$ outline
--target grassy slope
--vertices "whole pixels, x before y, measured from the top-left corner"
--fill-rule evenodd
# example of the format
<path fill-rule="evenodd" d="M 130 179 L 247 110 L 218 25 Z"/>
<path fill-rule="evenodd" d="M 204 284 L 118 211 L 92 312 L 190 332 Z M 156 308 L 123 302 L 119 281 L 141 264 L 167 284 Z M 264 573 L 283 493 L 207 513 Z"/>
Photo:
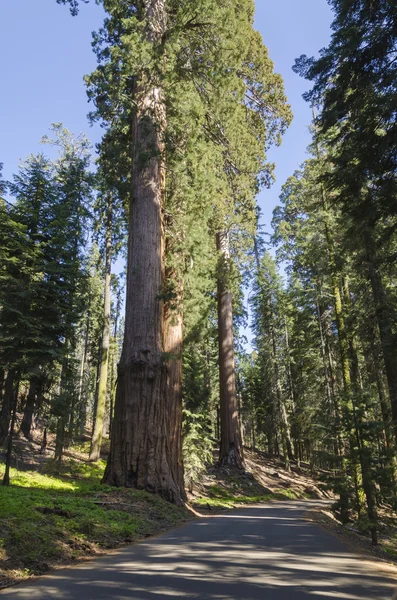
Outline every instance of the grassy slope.
<path fill-rule="evenodd" d="M 301 498 L 307 498 L 311 496 L 304 494 L 298 494 L 293 490 L 287 489 L 276 492 L 264 491 L 255 482 L 252 487 L 248 488 L 238 475 L 234 474 L 224 477 L 221 485 L 217 483 L 207 486 L 204 496 L 196 498 L 192 503 L 198 507 L 231 508 L 237 504 L 254 504 L 264 502 L 279 500 L 289 500 Z"/>
<path fill-rule="evenodd" d="M 316 482 L 303 469 L 293 468 L 290 473 L 284 469 L 282 461 L 265 457 L 260 453 L 245 449 L 245 458 L 247 470 L 243 472 L 228 468 L 210 467 L 191 496 L 191 503 L 197 507 L 218 508 L 230 508 L 237 504 L 251 504 L 271 501 L 290 500 L 310 498 L 330 498 L 326 490 L 326 485 Z"/>
<path fill-rule="evenodd" d="M 107 549 L 118 547 L 171 527 L 187 519 L 188 511 L 169 504 L 157 496 L 140 491 L 115 489 L 99 484 L 105 463 L 94 465 L 69 462 L 61 474 L 44 474 L 11 470 L 12 486 L 0 488 L 0 587 L 11 583 L 21 578 L 42 573 L 57 565 L 67 564 L 86 556 L 98 554 Z M 2 464 L 0 473 L 5 472 Z"/>

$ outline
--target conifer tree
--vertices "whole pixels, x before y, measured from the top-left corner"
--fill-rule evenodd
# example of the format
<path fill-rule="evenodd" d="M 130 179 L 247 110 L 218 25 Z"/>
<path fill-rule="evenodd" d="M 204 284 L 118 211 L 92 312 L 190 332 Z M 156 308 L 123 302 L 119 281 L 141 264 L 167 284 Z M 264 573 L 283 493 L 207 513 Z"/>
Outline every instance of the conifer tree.
<path fill-rule="evenodd" d="M 111 325 L 111 288 L 112 262 L 118 255 L 122 246 L 125 228 L 125 220 L 124 207 L 127 195 L 120 174 L 119 154 L 117 146 L 118 141 L 116 136 L 109 131 L 101 143 L 101 147 L 97 177 L 99 191 L 94 209 L 96 225 L 96 236 L 101 239 L 103 247 L 104 263 L 104 270 L 103 327 L 101 337 L 100 363 L 97 396 L 95 404 L 94 425 L 91 443 L 90 460 L 99 460 L 103 431 L 108 383 L 108 374 L 110 361 Z"/>
<path fill-rule="evenodd" d="M 367 276 L 372 288 L 385 368 L 394 424 L 397 424 L 397 376 L 394 329 L 395 313 L 387 299 L 387 295 L 381 274 L 382 266 L 379 261 L 379 252 L 382 241 L 395 228 L 396 160 L 394 150 L 396 139 L 394 107 L 396 64 L 390 57 L 395 53 L 397 13 L 395 4 L 389 0 L 380 0 L 374 4 L 368 0 L 360 0 L 354 3 L 343 0 L 332 0 L 331 4 L 335 14 L 331 43 L 322 53 L 318 60 L 310 59 L 303 55 L 296 61 L 295 70 L 314 82 L 313 90 L 306 95 L 307 99 L 322 106 L 318 121 L 322 132 L 327 133 L 334 148 L 333 159 L 335 167 L 329 174 L 327 180 L 346 215 L 350 216 L 357 248 L 364 248 L 363 259 L 367 264 Z"/>

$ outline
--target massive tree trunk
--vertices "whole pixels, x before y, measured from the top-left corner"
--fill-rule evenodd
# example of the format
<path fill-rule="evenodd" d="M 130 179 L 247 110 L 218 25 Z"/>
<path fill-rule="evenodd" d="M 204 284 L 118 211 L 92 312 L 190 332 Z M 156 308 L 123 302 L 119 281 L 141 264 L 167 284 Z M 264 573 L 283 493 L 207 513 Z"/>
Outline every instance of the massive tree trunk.
<path fill-rule="evenodd" d="M 164 349 L 167 360 L 166 364 L 167 370 L 167 400 L 169 420 L 171 464 L 174 479 L 179 488 L 182 499 L 186 499 L 184 485 L 184 474 L 182 456 L 182 357 L 183 323 L 182 306 L 183 289 L 182 282 L 177 281 L 177 276 L 171 268 L 166 270 L 167 281 L 175 281 L 175 297 L 165 303 L 164 318 Z"/>
<path fill-rule="evenodd" d="M 181 504 L 183 500 L 179 483 L 174 476 L 177 469 L 171 442 L 167 386 L 167 366 L 164 354 L 164 310 L 162 297 L 164 285 L 164 228 L 163 217 L 164 195 L 164 135 L 166 123 L 166 112 L 164 96 L 160 85 L 156 80 L 156 74 L 152 74 L 150 81 L 144 76 L 136 83 L 135 100 L 136 109 L 133 125 L 133 157 L 132 192 L 130 210 L 125 330 L 123 348 L 118 371 L 118 382 L 110 453 L 103 481 L 108 484 L 135 487 L 158 493 L 174 503 Z M 159 48 L 166 29 L 166 12 L 164 0 L 146 1 L 145 15 L 147 23 L 144 34 L 148 42 Z"/>
<path fill-rule="evenodd" d="M 219 458 L 220 464 L 237 466 L 235 467 L 244 468 L 244 460 L 241 433 L 238 414 L 238 407 L 236 389 L 233 322 L 232 295 L 227 282 L 228 277 L 230 254 L 228 232 L 217 233 L 217 248 L 220 255 L 220 266 L 218 280 L 218 316 L 220 387 L 220 417 L 221 433 L 220 454 Z"/>
<path fill-rule="evenodd" d="M 100 371 L 98 389 L 98 396 L 94 418 L 94 425 L 91 443 L 90 454 L 90 460 L 95 461 L 99 460 L 102 441 L 106 400 L 108 373 L 110 338 L 110 320 L 111 298 L 111 260 L 112 228 L 111 223 L 112 217 L 110 200 L 107 215 L 105 250 L 105 275 L 104 298 L 104 321 L 102 335 L 102 339 L 100 363 Z"/>

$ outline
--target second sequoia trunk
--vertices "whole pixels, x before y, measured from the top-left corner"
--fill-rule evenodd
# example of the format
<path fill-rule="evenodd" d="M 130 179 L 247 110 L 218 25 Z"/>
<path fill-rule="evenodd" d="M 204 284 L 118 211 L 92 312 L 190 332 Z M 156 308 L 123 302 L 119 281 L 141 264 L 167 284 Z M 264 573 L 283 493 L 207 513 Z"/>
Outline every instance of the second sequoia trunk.
<path fill-rule="evenodd" d="M 218 324 L 219 346 L 220 392 L 220 420 L 221 436 L 219 460 L 220 464 L 231 465 L 241 468 L 244 466 L 244 460 L 241 433 L 239 421 L 236 388 L 233 323 L 232 294 L 228 284 L 228 276 L 230 268 L 229 234 L 225 231 L 217 234 L 217 247 L 219 254 L 220 265 L 218 279 Z"/>

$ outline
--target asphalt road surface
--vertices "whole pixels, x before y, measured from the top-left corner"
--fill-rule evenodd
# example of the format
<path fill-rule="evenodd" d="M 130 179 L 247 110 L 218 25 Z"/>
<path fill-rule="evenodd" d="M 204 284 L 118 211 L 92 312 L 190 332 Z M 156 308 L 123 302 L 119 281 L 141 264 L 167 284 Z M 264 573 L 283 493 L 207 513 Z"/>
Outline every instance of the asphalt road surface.
<path fill-rule="evenodd" d="M 271 504 L 239 509 L 220 515 L 206 517 L 162 535 L 95 560 L 83 563 L 76 567 L 66 568 L 24 584 L 12 587 L 0 593 L 0 599 L 39 600 L 157 600 L 161 599 L 196 600 L 388 600 L 392 597 L 395 575 L 378 569 L 370 562 L 355 554 L 338 539 L 304 517 L 310 501 Z"/>

